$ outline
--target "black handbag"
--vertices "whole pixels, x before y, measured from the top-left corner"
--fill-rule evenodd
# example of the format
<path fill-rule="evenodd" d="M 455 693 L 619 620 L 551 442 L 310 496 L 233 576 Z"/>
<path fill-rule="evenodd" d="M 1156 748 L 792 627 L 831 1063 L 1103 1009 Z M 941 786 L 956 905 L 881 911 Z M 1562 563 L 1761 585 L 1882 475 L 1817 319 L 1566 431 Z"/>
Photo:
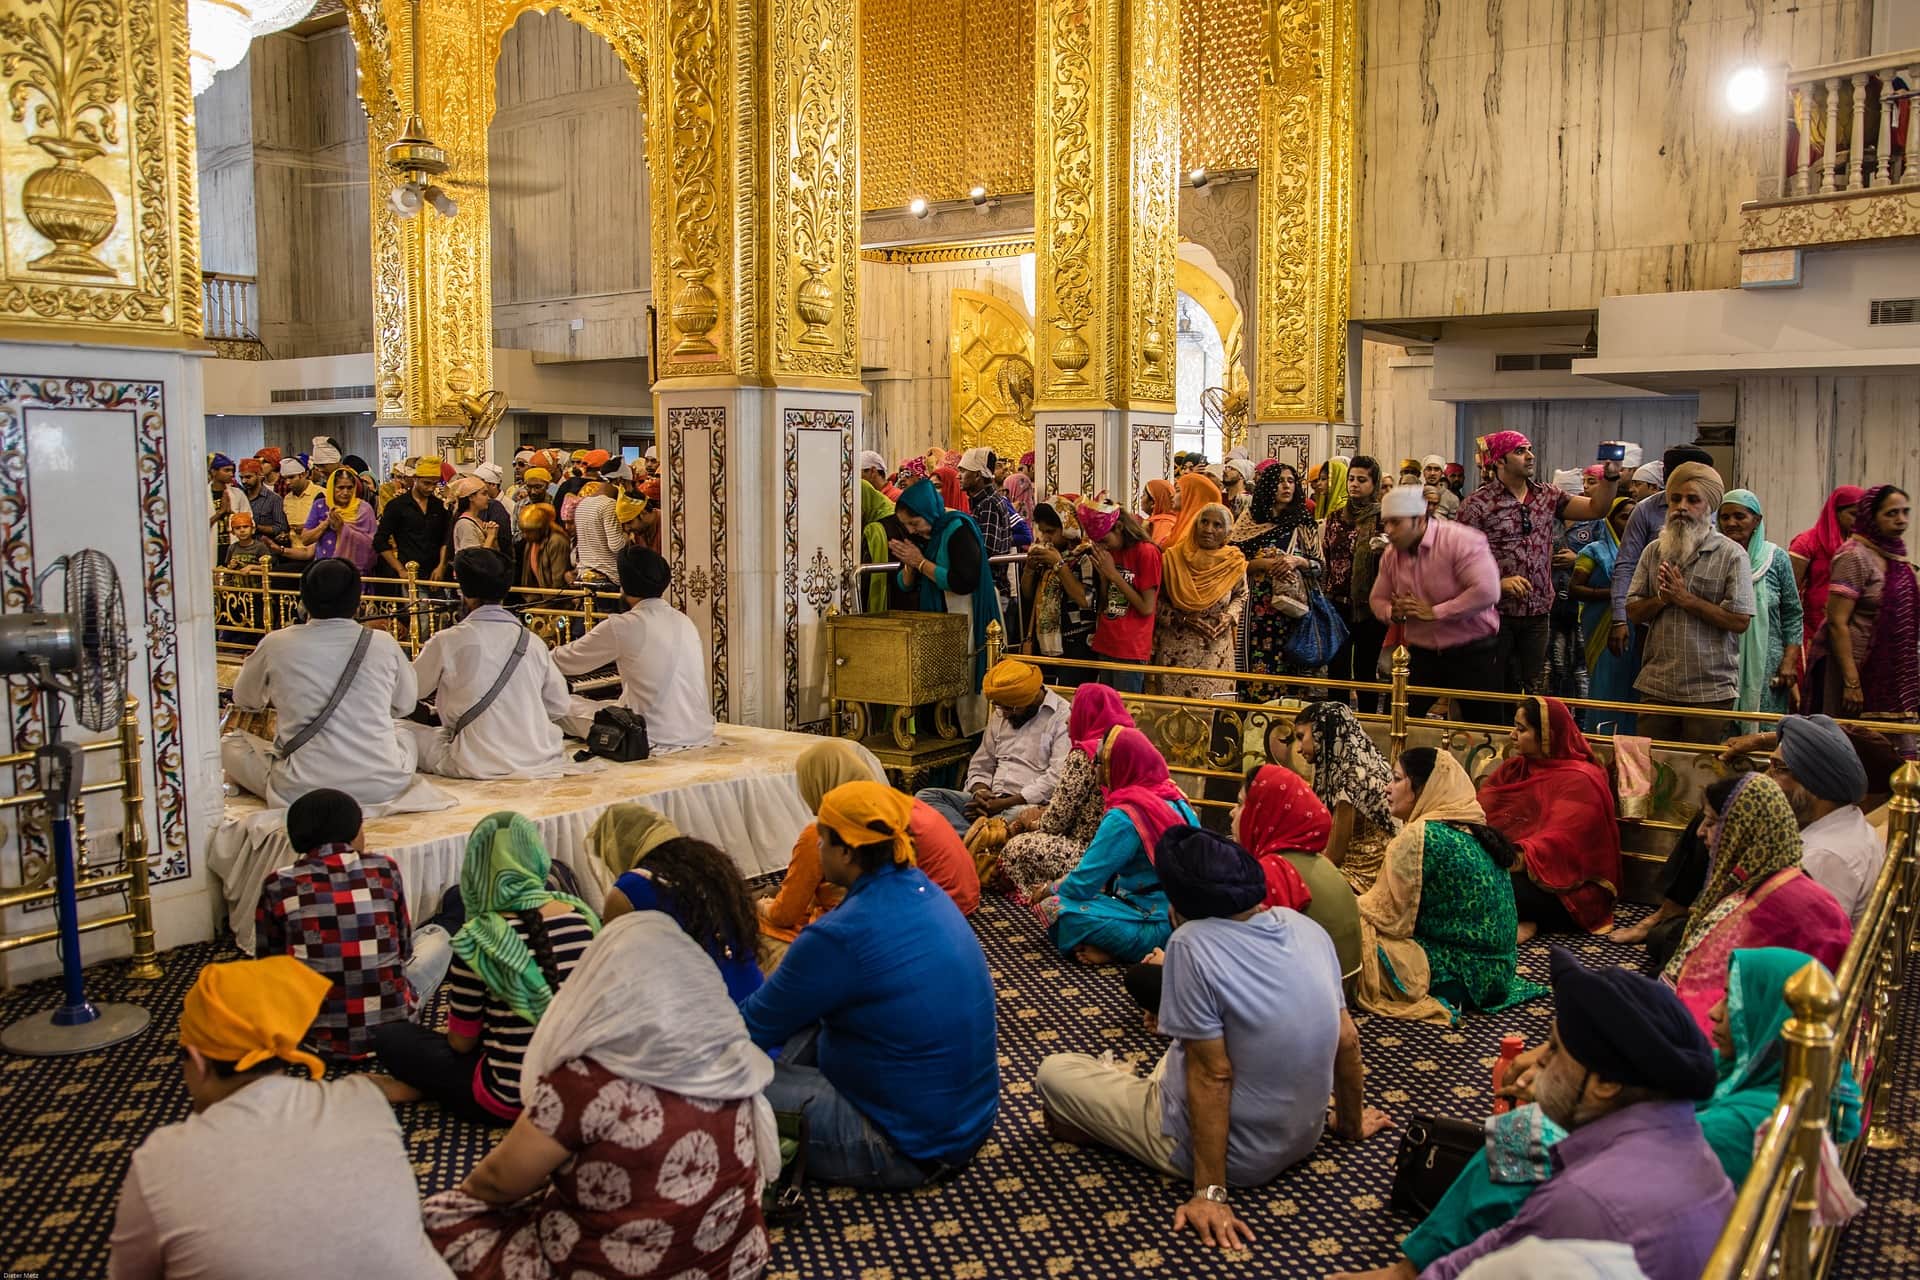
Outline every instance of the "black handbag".
<path fill-rule="evenodd" d="M 1390 1204 L 1393 1209 L 1423 1218 L 1430 1214 L 1469 1162 L 1483 1154 L 1487 1146 L 1483 1123 L 1417 1114 L 1405 1126 L 1395 1158 Z"/>
<path fill-rule="evenodd" d="M 586 754 L 619 762 L 645 761 L 650 755 L 650 742 L 645 718 L 621 706 L 611 705 L 597 711 L 586 738 Z"/>

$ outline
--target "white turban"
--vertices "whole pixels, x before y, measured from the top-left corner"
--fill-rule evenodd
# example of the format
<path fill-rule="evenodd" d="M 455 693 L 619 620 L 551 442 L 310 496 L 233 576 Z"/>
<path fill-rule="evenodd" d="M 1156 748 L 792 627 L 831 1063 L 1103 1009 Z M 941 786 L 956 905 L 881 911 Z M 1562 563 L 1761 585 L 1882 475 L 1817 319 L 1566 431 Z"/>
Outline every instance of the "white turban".
<path fill-rule="evenodd" d="M 517 463 L 531 463 L 535 456 L 533 451 L 529 449 L 521 449 L 514 456 L 513 460 Z"/>
<path fill-rule="evenodd" d="M 328 436 L 317 436 L 313 438 L 309 456 L 310 462 L 314 464 L 340 464 L 341 455 Z"/>
<path fill-rule="evenodd" d="M 282 460 L 279 466 L 279 474 L 284 477 L 290 477 L 305 474 L 307 467 L 300 462 L 298 458 L 290 457 Z"/>
<path fill-rule="evenodd" d="M 1243 456 L 1231 459 L 1225 464 L 1239 473 L 1244 483 L 1251 485 L 1256 477 L 1256 466 L 1251 460 Z"/>
<path fill-rule="evenodd" d="M 1583 471 L 1579 469 L 1557 469 L 1552 473 L 1551 480 L 1552 486 L 1568 491 L 1579 490 L 1583 484 Z"/>
<path fill-rule="evenodd" d="M 1639 467 L 1642 463 L 1644 456 L 1642 447 L 1635 443 L 1626 443 L 1622 465 L 1623 469 L 1630 471 Z"/>
<path fill-rule="evenodd" d="M 650 447 L 644 452 L 644 460 L 649 461 L 658 461 L 657 447 Z"/>
<path fill-rule="evenodd" d="M 885 474 L 888 470 L 885 458 L 876 451 L 868 450 L 861 453 L 859 463 L 859 469 L 863 472 L 867 470 L 878 470 Z"/>
<path fill-rule="evenodd" d="M 1382 517 L 1420 517 L 1428 514 L 1428 506 L 1423 487 L 1406 485 L 1396 487 L 1387 492 L 1381 504 Z"/>
<path fill-rule="evenodd" d="M 1430 454 L 1425 456 L 1422 462 L 1423 469 L 1429 466 L 1437 466 L 1443 468 L 1446 466 L 1447 460 L 1439 454 Z"/>
<path fill-rule="evenodd" d="M 1641 466 L 1633 472 L 1632 479 L 1637 482 L 1646 483 L 1664 487 L 1664 461 L 1656 461 Z"/>
<path fill-rule="evenodd" d="M 983 446 L 977 446 L 963 452 L 958 469 L 984 474 L 991 470 L 989 460 L 992 456 L 992 450 Z"/>
<path fill-rule="evenodd" d="M 503 481 L 503 474 L 501 468 L 495 464 L 490 462 L 477 465 L 474 469 L 473 474 L 487 483 L 496 487 L 501 485 Z"/>

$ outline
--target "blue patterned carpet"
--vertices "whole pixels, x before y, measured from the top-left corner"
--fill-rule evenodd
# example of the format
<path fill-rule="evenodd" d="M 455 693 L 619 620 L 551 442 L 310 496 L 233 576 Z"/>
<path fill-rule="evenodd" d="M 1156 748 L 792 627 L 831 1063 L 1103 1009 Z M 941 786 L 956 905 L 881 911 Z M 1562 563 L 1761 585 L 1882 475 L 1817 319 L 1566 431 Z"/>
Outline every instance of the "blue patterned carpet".
<path fill-rule="evenodd" d="M 780 1280 L 999 1280 L 1003 1278 L 1302 1277 L 1386 1264 L 1397 1256 L 1396 1239 L 1413 1224 L 1386 1209 L 1397 1131 L 1354 1145 L 1327 1136 L 1311 1158 L 1265 1188 L 1236 1197 L 1257 1238 L 1245 1253 L 1212 1252 L 1169 1228 L 1186 1191 L 1114 1155 L 1053 1144 L 1045 1135 L 1030 1081 L 1047 1052 L 1108 1050 L 1147 1069 L 1165 1044 L 1145 1034 L 1113 970 L 1087 970 L 1057 958 L 1027 914 L 990 897 L 974 920 L 999 990 L 1003 1102 L 995 1133 L 973 1166 L 953 1184 L 922 1194 L 883 1197 L 817 1189 L 803 1225 L 775 1233 L 770 1277 Z M 135 1001 L 154 1010 L 154 1025 L 133 1042 L 80 1059 L 1 1059 L 0 1271 L 68 1278 L 103 1276 L 114 1202 L 129 1154 L 153 1128 L 187 1115 L 173 1040 L 178 1001 L 201 964 L 233 956 L 208 943 L 168 953 L 160 983 L 129 983 L 110 965 L 90 974 L 95 998 Z M 1484 1110 L 1490 1059 L 1502 1033 L 1543 1035 L 1551 1006 L 1543 1000 L 1508 1014 L 1475 1018 L 1462 1030 L 1361 1018 L 1369 1100 L 1401 1120 L 1419 1111 L 1470 1117 Z M 1920 1260 L 1920 1122 L 1910 1047 L 1896 1094 L 1905 1147 L 1871 1155 L 1859 1182 L 1870 1208 L 1845 1236 L 1833 1274 L 1860 1278 L 1911 1274 Z M 452 1185 L 486 1152 L 494 1135 L 422 1105 L 401 1114 L 423 1193 Z M 0 997 L 0 1023 L 58 1003 L 55 984 L 43 983 Z M 1581 938 L 1572 944 L 1594 965 L 1633 960 L 1628 951 Z M 1545 949 L 1536 941 L 1522 952 L 1528 975 L 1545 980 Z"/>

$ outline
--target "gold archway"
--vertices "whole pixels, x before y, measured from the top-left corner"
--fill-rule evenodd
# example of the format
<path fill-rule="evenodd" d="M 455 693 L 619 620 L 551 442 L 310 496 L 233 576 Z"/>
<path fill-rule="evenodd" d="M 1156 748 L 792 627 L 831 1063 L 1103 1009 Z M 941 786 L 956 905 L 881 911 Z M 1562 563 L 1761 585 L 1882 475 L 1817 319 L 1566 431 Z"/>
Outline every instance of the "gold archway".
<path fill-rule="evenodd" d="M 1211 319 L 1220 337 L 1225 358 L 1228 391 L 1244 391 L 1246 379 L 1242 359 L 1244 314 L 1239 304 L 1229 293 L 1224 283 L 1200 264 L 1183 255 L 1175 260 L 1175 281 L 1177 290 L 1191 297 Z"/>
<path fill-rule="evenodd" d="M 1026 315 L 1006 302 L 990 294 L 956 288 L 951 293 L 949 350 L 953 448 L 963 449 L 985 445 L 1003 457 L 1016 457 L 1033 448 L 1033 404 L 1034 394 L 1033 333 Z"/>

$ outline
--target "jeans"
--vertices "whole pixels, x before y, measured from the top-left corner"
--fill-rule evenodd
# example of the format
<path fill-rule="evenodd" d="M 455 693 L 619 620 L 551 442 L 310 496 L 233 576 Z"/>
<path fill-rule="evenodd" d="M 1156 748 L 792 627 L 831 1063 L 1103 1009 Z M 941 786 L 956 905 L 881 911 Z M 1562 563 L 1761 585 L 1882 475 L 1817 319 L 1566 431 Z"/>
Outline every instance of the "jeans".
<path fill-rule="evenodd" d="M 405 976 L 417 999 L 416 1016 L 426 1009 L 449 969 L 452 958 L 451 933 L 439 924 L 429 922 L 416 928 L 412 935 L 413 956 L 405 967 Z"/>
<path fill-rule="evenodd" d="M 947 788 L 926 788 L 916 793 L 914 798 L 926 804 L 949 822 L 959 836 L 964 838 L 972 824 L 972 819 L 965 814 L 966 806 L 974 801 L 971 793 Z"/>
<path fill-rule="evenodd" d="M 1551 631 L 1551 615 L 1544 613 L 1530 616 L 1501 616 L 1497 642 L 1495 669 L 1499 676 L 1499 685 L 1493 686 L 1505 692 L 1544 695 L 1547 691 L 1548 648 Z"/>
<path fill-rule="evenodd" d="M 1140 694 L 1144 692 L 1145 672 L 1103 671 L 1089 673 L 1095 682 L 1105 685 L 1122 694 Z M 1105 662 L 1131 662 L 1144 667 L 1146 660 L 1132 660 L 1116 658 L 1096 653 L 1095 659 Z"/>
<path fill-rule="evenodd" d="M 784 1047 L 764 1096 L 776 1112 L 805 1114 L 808 1126 L 806 1157 L 808 1176 L 821 1182 L 870 1190 L 910 1190 L 927 1184 L 940 1169 L 930 1162 L 926 1166 L 900 1152 L 856 1107 L 841 1096 L 817 1066 L 817 1026 L 794 1035 Z"/>

